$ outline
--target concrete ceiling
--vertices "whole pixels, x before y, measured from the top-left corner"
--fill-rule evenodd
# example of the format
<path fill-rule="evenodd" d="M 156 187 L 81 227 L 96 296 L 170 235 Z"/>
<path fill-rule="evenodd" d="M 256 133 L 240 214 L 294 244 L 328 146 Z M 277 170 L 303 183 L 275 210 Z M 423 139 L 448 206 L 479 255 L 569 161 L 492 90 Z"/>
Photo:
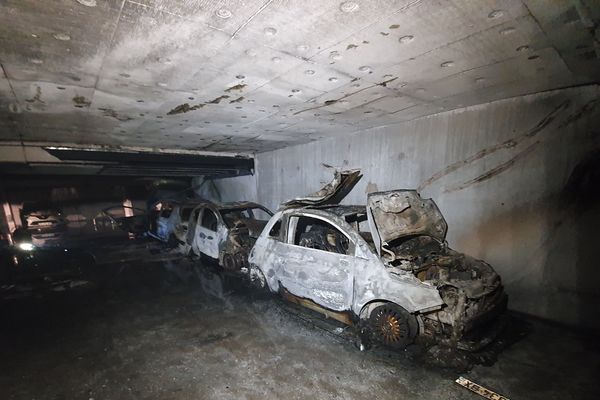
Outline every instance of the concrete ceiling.
<path fill-rule="evenodd" d="M 597 0 L 454 1 L 382 0 L 331 1 L 315 0 L 136 0 L 0 0 L 0 141 L 94 144 L 103 146 L 222 151 L 247 153 L 260 152 L 396 123 L 444 111 L 513 96 L 598 81 L 600 68 L 597 37 L 600 8 Z"/>

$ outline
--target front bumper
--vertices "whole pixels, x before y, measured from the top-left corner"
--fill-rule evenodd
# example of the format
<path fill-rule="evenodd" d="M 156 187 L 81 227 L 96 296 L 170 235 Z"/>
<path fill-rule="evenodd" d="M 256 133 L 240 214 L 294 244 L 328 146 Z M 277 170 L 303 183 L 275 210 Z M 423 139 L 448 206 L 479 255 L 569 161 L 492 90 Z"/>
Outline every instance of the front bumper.
<path fill-rule="evenodd" d="M 425 336 L 433 339 L 438 343 L 445 344 L 462 350 L 474 352 L 480 350 L 495 340 L 502 331 L 506 325 L 506 320 L 505 316 L 507 308 L 508 297 L 501 288 L 485 298 L 477 300 L 479 301 L 477 314 L 469 317 L 465 315 L 464 311 L 458 315 L 453 324 L 442 322 L 436 312 L 423 317 L 424 332 Z M 440 313 L 445 313 L 448 315 L 447 311 L 440 311 Z"/>
<path fill-rule="evenodd" d="M 500 315 L 493 321 L 487 324 L 482 329 L 477 331 L 474 335 L 469 333 L 463 337 L 456 343 L 456 347 L 461 350 L 472 352 L 478 351 L 484 348 L 493 342 L 497 338 L 507 325 L 507 315 L 505 314 Z"/>

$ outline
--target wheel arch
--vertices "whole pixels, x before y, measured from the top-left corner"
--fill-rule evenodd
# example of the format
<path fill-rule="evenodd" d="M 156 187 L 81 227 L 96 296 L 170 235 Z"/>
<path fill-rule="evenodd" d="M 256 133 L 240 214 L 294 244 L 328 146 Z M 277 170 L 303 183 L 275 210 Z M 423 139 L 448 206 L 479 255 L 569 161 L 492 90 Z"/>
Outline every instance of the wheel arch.
<path fill-rule="evenodd" d="M 393 301 L 388 300 L 384 299 L 374 299 L 364 304 L 360 311 L 358 315 L 359 320 L 364 322 L 368 320 L 373 310 L 382 305 L 391 303 L 405 310 L 406 312 L 415 317 L 418 325 L 418 330 L 417 332 L 419 335 L 423 333 L 424 329 L 423 321 L 419 311 L 411 312 L 401 305 Z"/>
<path fill-rule="evenodd" d="M 281 286 L 278 280 L 274 279 L 273 278 L 268 276 L 263 269 L 263 268 L 255 263 L 249 262 L 248 264 L 248 268 L 249 274 L 253 268 L 259 271 L 263 276 L 265 280 L 266 288 L 268 290 L 273 293 L 277 293 L 279 290 Z"/>

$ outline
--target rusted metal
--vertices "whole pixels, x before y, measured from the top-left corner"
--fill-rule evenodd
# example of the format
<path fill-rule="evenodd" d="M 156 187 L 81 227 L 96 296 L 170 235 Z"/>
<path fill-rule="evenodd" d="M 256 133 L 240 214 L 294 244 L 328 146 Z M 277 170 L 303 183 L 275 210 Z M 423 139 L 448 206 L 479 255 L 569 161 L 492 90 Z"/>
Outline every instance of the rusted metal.
<path fill-rule="evenodd" d="M 308 299 L 299 297 L 292 294 L 288 291 L 282 288 L 281 294 L 284 299 L 292 303 L 297 304 L 304 307 L 320 313 L 329 318 L 334 319 L 347 325 L 353 325 L 352 315 L 348 312 L 338 312 L 327 309 L 319 305 L 313 301 Z"/>
<path fill-rule="evenodd" d="M 435 202 L 430 199 L 422 199 L 415 190 L 391 190 L 393 191 L 370 193 L 367 197 L 367 205 L 370 228 L 374 239 L 377 251 L 381 254 L 381 246 L 403 237 L 418 235 L 427 235 L 442 241 L 446 238 L 447 224 Z"/>

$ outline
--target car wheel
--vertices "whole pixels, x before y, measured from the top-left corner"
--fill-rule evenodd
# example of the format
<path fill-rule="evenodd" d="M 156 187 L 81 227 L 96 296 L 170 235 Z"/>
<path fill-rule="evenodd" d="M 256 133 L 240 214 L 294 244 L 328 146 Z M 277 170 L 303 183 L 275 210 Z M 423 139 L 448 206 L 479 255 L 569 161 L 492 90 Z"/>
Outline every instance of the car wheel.
<path fill-rule="evenodd" d="M 405 310 L 399 306 L 392 303 L 386 303 L 375 308 L 371 313 L 369 317 L 369 325 L 372 333 L 375 339 L 385 345 L 397 349 L 402 349 L 412 343 L 417 332 L 417 322 L 415 318 Z"/>
<path fill-rule="evenodd" d="M 236 269 L 236 265 L 234 256 L 230 254 L 225 254 L 223 257 L 223 263 L 222 261 L 223 267 L 224 269 L 230 271 L 235 271 Z"/>
<path fill-rule="evenodd" d="M 254 265 L 250 265 L 248 269 L 248 276 L 251 287 L 257 289 L 262 290 L 267 288 L 267 284 L 266 279 L 263 273 L 258 267 Z"/>

